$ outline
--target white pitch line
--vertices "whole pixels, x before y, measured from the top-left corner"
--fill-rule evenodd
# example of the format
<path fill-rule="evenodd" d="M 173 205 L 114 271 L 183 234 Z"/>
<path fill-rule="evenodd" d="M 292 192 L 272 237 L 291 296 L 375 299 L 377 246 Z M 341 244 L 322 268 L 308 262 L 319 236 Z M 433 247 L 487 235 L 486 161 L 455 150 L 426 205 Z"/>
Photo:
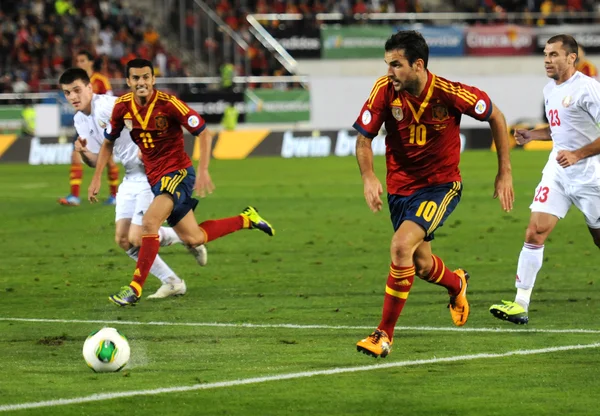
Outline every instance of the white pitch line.
<path fill-rule="evenodd" d="M 0 412 L 67 405 L 101 401 L 138 396 L 143 396 L 194 391 L 237 386 L 310 377 L 324 375 L 330 375 L 403 367 L 481 359 L 540 354 L 565 351 L 587 349 L 600 347 L 600 343 L 562 346 L 539 349 L 509 351 L 505 353 L 485 353 L 438 358 L 394 362 L 356 367 L 336 368 L 324 370 L 301 372 L 276 375 L 210 383 L 141 390 L 96 394 L 82 397 L 67 399 L 59 399 L 44 401 L 4 405 L 0 405 Z"/>
<path fill-rule="evenodd" d="M 145 322 L 113 320 L 79 320 L 32 318 L 20 318 L 0 317 L 0 321 L 51 323 L 65 323 L 113 325 L 152 326 L 175 326 L 198 327 L 218 327 L 241 328 L 278 328 L 301 329 L 323 329 L 336 330 L 373 329 L 373 326 L 341 326 L 316 324 L 312 325 L 288 324 L 269 324 L 235 323 L 199 322 Z M 437 327 L 419 326 L 397 326 L 395 330 L 414 331 L 460 332 L 472 332 L 513 333 L 568 333 L 599 334 L 600 330 L 592 329 L 560 329 L 492 328 Z"/>

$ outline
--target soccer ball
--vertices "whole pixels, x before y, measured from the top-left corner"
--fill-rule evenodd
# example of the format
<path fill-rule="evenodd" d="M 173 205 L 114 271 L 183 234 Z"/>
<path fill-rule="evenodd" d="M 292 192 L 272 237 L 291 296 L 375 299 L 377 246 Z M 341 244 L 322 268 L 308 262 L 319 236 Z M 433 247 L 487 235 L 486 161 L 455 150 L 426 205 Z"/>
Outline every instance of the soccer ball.
<path fill-rule="evenodd" d="M 83 356 L 88 366 L 95 372 L 115 372 L 120 370 L 128 363 L 130 356 L 130 348 L 127 339 L 118 331 L 114 328 L 105 327 L 90 334 L 87 338 L 83 346 Z"/>

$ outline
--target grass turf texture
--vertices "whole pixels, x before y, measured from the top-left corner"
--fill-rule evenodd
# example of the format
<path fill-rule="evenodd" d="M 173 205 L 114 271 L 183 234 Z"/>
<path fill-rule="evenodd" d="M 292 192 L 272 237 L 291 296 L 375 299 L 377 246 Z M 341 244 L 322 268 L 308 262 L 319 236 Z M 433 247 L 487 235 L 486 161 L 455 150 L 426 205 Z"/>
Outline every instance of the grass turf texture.
<path fill-rule="evenodd" d="M 392 354 L 386 360 L 376 360 L 356 352 L 355 342 L 369 333 L 379 322 L 389 259 L 389 242 L 392 232 L 387 211 L 373 215 L 362 197 L 362 186 L 354 158 L 293 159 L 257 158 L 239 161 L 213 161 L 211 168 L 217 190 L 201 202 L 196 214 L 198 220 L 235 215 L 250 203 L 278 230 L 272 239 L 257 231 L 242 231 L 209 244 L 209 266 L 200 269 L 181 245 L 160 249 L 161 256 L 187 282 L 188 294 L 179 299 L 143 300 L 134 308 L 122 309 L 108 303 L 107 296 L 129 281 L 135 264 L 113 243 L 114 208 L 86 203 L 77 208 L 60 206 L 54 201 L 68 191 L 68 166 L 0 165 L 0 253 L 0 318 L 37 318 L 87 320 L 324 325 L 353 327 L 345 329 L 114 325 L 129 338 L 132 350 L 131 366 L 118 374 L 93 374 L 86 366 L 80 351 L 86 336 L 104 324 L 0 321 L 1 374 L 0 406 L 89 395 L 197 384 L 394 362 L 594 343 L 600 341 L 600 334 L 397 330 Z M 219 388 L 16 411 L 15 414 L 92 414 L 118 412 L 137 414 L 277 415 L 284 414 L 342 415 L 399 412 L 412 415 L 595 414 L 600 383 L 595 374 L 600 362 L 597 349 L 408 366 Z M 514 297 L 514 274 L 529 215 L 528 208 L 547 156 L 545 152 L 512 152 L 516 199 L 514 212 L 506 214 L 492 197 L 496 155 L 489 152 L 466 152 L 461 165 L 464 182 L 463 199 L 433 242 L 434 251 L 450 268 L 464 267 L 472 276 L 469 292 L 472 313 L 465 328 L 536 329 L 600 329 L 596 317 L 600 311 L 597 270 L 598 253 L 586 229 L 582 215 L 575 209 L 559 224 L 546 244 L 544 266 L 538 277 L 530 311 L 530 326 L 520 327 L 496 320 L 488 311 L 490 304 Z M 452 328 L 443 288 L 416 280 L 398 325 Z M 148 277 L 144 297 L 160 286 L 157 278 Z M 376 158 L 376 172 L 384 178 L 384 159 Z M 85 170 L 82 196 L 91 177 L 91 170 Z M 105 182 L 100 195 L 107 195 Z"/>

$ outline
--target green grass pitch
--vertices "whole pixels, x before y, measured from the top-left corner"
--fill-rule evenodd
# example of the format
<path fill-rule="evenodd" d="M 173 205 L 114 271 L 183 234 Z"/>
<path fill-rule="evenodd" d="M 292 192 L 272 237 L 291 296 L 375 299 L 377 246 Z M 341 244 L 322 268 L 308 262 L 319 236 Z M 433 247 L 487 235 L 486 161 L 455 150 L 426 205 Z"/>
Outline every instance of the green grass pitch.
<path fill-rule="evenodd" d="M 546 245 L 544 264 L 533 295 L 529 326 L 521 327 L 496 320 L 488 311 L 490 304 L 514 297 L 514 275 L 529 215 L 528 208 L 548 153 L 542 152 L 512 152 L 516 199 L 514 212 L 504 213 L 492 196 L 497 157 L 491 152 L 470 151 L 462 155 L 464 190 L 462 202 L 435 236 L 434 250 L 451 268 L 464 267 L 473 276 L 468 290 L 472 314 L 464 329 L 454 330 L 446 305 L 448 299 L 442 288 L 417 280 L 399 322 L 392 355 L 379 361 L 356 352 L 355 343 L 378 325 L 389 262 L 389 243 L 392 233 L 387 210 L 373 215 L 364 201 L 358 169 L 353 158 L 296 159 L 256 158 L 238 161 L 213 161 L 211 168 L 216 191 L 201 202 L 195 216 L 200 220 L 236 215 L 251 203 L 277 228 L 273 239 L 257 231 L 242 231 L 208 244 L 209 264 L 201 269 L 181 245 L 160 249 L 164 259 L 187 282 L 188 294 L 182 298 L 154 301 L 143 299 L 136 308 L 122 309 L 108 303 L 107 296 L 129 281 L 135 264 L 113 243 L 114 208 L 84 202 L 77 208 L 59 206 L 55 200 L 68 192 L 68 166 L 0 165 L 0 410 L 19 415 L 96 415 L 100 414 L 163 415 L 571 415 L 598 415 L 600 353 L 596 347 L 560 351 L 551 348 L 600 343 L 598 253 L 588 233 L 582 216 L 575 208 L 559 224 Z M 95 374 L 88 369 L 80 353 L 87 334 L 103 326 L 115 326 L 129 337 L 132 351 L 130 366 L 118 374 Z M 15 410 L 10 405 L 52 401 L 40 407 Z M 160 284 L 150 275 L 143 295 L 151 294 Z M 108 395 L 63 405 L 55 400 L 88 398 L 96 393 Z M 376 158 L 376 171 L 382 179 L 385 173 L 384 158 Z M 110 395 L 141 390 L 145 394 L 118 398 Z M 85 195 L 92 171 L 86 169 L 82 188 Z M 154 390 L 193 386 L 190 390 Z M 531 355 L 506 355 L 515 350 Z M 108 191 L 104 181 L 101 196 Z"/>

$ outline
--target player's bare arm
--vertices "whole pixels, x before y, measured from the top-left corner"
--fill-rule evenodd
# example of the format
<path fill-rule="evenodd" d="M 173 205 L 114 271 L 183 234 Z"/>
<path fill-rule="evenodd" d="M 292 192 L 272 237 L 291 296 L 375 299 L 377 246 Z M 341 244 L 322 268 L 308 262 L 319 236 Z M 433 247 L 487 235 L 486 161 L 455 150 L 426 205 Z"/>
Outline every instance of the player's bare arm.
<path fill-rule="evenodd" d="M 369 207 L 374 212 L 379 212 L 382 208 L 382 201 L 380 196 L 383 192 L 382 185 L 381 183 L 375 174 L 373 167 L 373 161 L 372 140 L 359 133 L 356 142 L 356 156 L 360 171 L 364 186 L 364 193 L 365 199 Z"/>
<path fill-rule="evenodd" d="M 80 137 L 78 137 L 74 144 L 74 150 L 80 154 L 83 162 L 88 166 L 92 168 L 96 166 L 97 159 L 97 155 L 93 153 L 87 149 L 87 140 Z"/>
<path fill-rule="evenodd" d="M 93 203 L 98 202 L 97 197 L 99 191 L 101 186 L 101 179 L 102 173 L 113 153 L 114 143 L 112 140 L 105 139 L 99 152 L 97 159 L 96 166 L 93 177 L 88 189 L 88 200 Z"/>
<path fill-rule="evenodd" d="M 507 125 L 503 113 L 499 110 L 497 106 L 494 106 L 491 114 L 488 120 L 491 129 L 494 142 L 497 150 L 498 164 L 498 173 L 495 180 L 495 186 L 494 197 L 499 199 L 503 210 L 507 211 L 511 211 L 513 207 L 514 197 L 514 192 L 512 180 L 512 172 L 509 153 L 509 145 Z"/>
<path fill-rule="evenodd" d="M 563 150 L 558 151 L 556 159 L 560 166 L 564 168 L 568 167 L 575 164 L 581 160 L 590 157 L 600 154 L 600 138 L 597 138 L 595 141 L 575 151 Z"/>
<path fill-rule="evenodd" d="M 514 135 L 517 144 L 522 145 L 534 140 L 541 141 L 547 141 L 552 140 L 551 135 L 550 128 L 547 126 L 543 127 L 530 130 L 524 129 L 516 129 Z"/>
<path fill-rule="evenodd" d="M 205 128 L 198 136 L 200 145 L 200 155 L 197 172 L 197 175 L 195 183 L 195 192 L 201 197 L 205 197 L 206 193 L 211 194 L 215 188 L 209 173 L 209 165 L 211 156 L 211 152 L 213 136 L 209 129 Z"/>

